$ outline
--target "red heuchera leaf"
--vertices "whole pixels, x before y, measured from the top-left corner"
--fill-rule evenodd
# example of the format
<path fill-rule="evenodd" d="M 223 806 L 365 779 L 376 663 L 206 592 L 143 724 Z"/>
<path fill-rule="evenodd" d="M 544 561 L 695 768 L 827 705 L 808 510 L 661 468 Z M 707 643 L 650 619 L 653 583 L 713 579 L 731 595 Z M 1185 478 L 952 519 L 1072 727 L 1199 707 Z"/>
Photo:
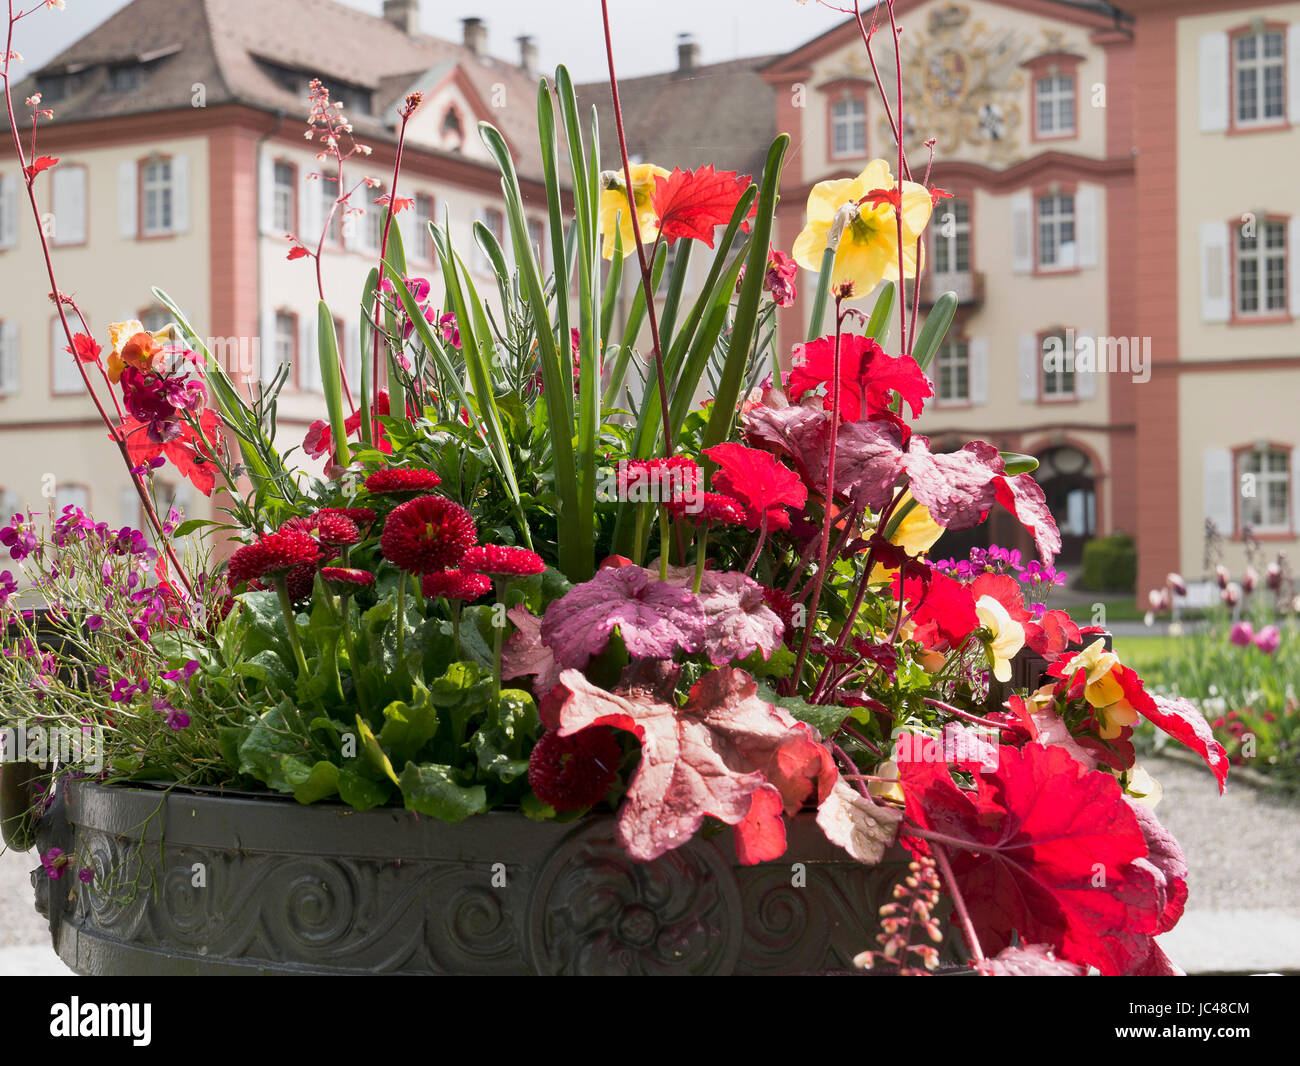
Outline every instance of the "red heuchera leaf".
<path fill-rule="evenodd" d="M 1084 768 L 1062 747 L 1030 745 L 1021 750 L 1003 745 L 995 771 L 974 775 L 978 791 L 959 791 L 943 762 L 904 762 L 899 765 L 906 802 L 905 841 L 914 852 L 929 850 L 924 841 L 906 838 L 907 823 L 969 843 L 965 850 L 947 844 L 957 883 L 984 951 L 991 954 L 1010 946 L 1014 935 L 1021 943 L 1048 944 L 1069 962 L 1095 966 L 1106 975 L 1124 974 L 1148 962 L 1164 904 L 1150 870 L 1134 863 L 1149 854 L 1142 831 L 1113 776 Z"/>
<path fill-rule="evenodd" d="M 688 590 L 652 578 L 642 567 L 624 567 L 599 570 L 590 581 L 580 584 L 549 605 L 543 620 L 541 634 L 543 643 L 550 647 L 560 668 L 585 667 L 590 657 L 604 651 L 616 626 L 630 655 L 636 659 L 669 659 L 680 649 L 694 654 L 703 646 L 706 624 L 705 615 L 698 598 Z"/>
<path fill-rule="evenodd" d="M 76 333 L 73 338 L 73 348 L 64 348 L 76 357 L 81 363 L 88 363 L 97 362 L 102 351 L 101 345 L 91 337 L 81 333 Z"/>
<path fill-rule="evenodd" d="M 982 976 L 1086 976 L 1088 967 L 1057 959 L 1049 945 L 1036 944 L 1028 946 L 1009 947 L 992 957 L 986 957 L 982 962 L 974 963 L 973 967 Z"/>
<path fill-rule="evenodd" d="M 42 172 L 54 166 L 59 162 L 58 158 L 47 156 L 40 156 L 25 168 L 28 177 L 33 178 Z"/>
<path fill-rule="evenodd" d="M 896 808 L 876 803 L 840 778 L 818 809 L 816 821 L 827 839 L 843 848 L 856 860 L 868 865 L 876 865 L 883 857 L 885 848 L 894 842 L 902 815 Z"/>
<path fill-rule="evenodd" d="M 927 438 L 914 436 L 909 443 L 909 450 L 903 462 L 913 496 L 929 509 L 935 522 L 950 530 L 970 529 L 981 522 L 996 500 L 995 478 L 1002 474 L 1005 464 L 997 449 L 982 441 L 972 441 L 959 450 L 948 453 L 932 454 Z"/>
<path fill-rule="evenodd" d="M 286 259 L 291 261 L 303 258 L 308 257 L 310 254 L 306 247 L 299 244 L 292 247 L 286 255 Z"/>
<path fill-rule="evenodd" d="M 926 399 L 933 396 L 933 385 L 915 361 L 907 356 L 892 357 L 886 354 L 879 344 L 867 337 L 846 334 L 841 336 L 840 371 L 840 412 L 842 418 L 852 421 L 888 412 L 895 391 L 910 407 L 915 418 L 922 413 Z M 827 411 L 834 407 L 829 389 L 834 369 L 834 337 L 825 337 L 794 348 L 796 364 L 788 376 L 786 386 L 790 399 L 797 401 L 823 384 L 827 385 L 828 391 L 822 402 Z"/>
<path fill-rule="evenodd" d="M 851 499 L 857 505 L 879 510 L 891 499 L 902 471 L 903 456 L 900 431 L 893 423 L 871 418 L 864 421 L 842 422 L 837 435 L 835 489 L 837 498 Z M 790 456 L 808 488 L 824 496 L 829 453 L 831 414 L 824 410 L 802 405 L 780 408 L 764 406 L 751 409 L 746 419 L 746 435 L 753 442 Z"/>
<path fill-rule="evenodd" d="M 768 531 L 789 528 L 789 517 L 785 509 L 788 505 L 801 510 L 807 499 L 807 490 L 797 475 L 768 453 L 734 443 L 723 443 L 707 449 L 703 452 L 719 466 L 712 479 L 713 488 L 738 500 L 746 507 L 747 528 L 759 529 L 765 517 Z"/>
<path fill-rule="evenodd" d="M 717 226 L 729 223 L 739 200 L 751 181 L 750 176 L 738 177 L 735 171 L 715 171 L 711 164 L 692 171 L 676 169 L 667 177 L 656 175 L 653 208 L 660 221 L 660 233 L 670 242 L 684 237 L 703 241 L 711 249 L 714 245 L 714 231 Z"/>
<path fill-rule="evenodd" d="M 742 573 L 706 571 L 702 580 L 699 599 L 705 615 L 704 651 L 716 667 L 750 656 L 757 649 L 766 660 L 783 644 L 784 622 L 766 603 L 762 586 Z"/>
<path fill-rule="evenodd" d="M 1162 730 L 1199 755 L 1215 775 L 1221 795 L 1225 790 L 1229 764 L 1224 746 L 1215 739 L 1213 731 L 1201 712 L 1185 698 L 1153 695 L 1146 692 L 1142 681 L 1131 668 L 1116 666 L 1113 672 L 1131 706 Z"/>
<path fill-rule="evenodd" d="M 908 577 L 904 585 L 905 603 L 912 605 L 920 603 L 912 617 L 915 626 L 914 637 L 926 648 L 943 651 L 957 647 L 969 633 L 980 625 L 970 587 L 937 571 L 930 571 L 928 583 L 917 577 Z M 894 574 L 892 584 L 892 596 L 897 602 L 899 591 L 899 573 Z"/>
<path fill-rule="evenodd" d="M 516 628 L 516 632 L 507 639 L 502 650 L 502 679 L 509 679 L 530 675 L 534 676 L 533 689 L 536 694 L 541 695 L 549 691 L 559 680 L 559 670 L 553 651 L 543 643 L 541 637 L 542 619 L 536 617 L 523 605 L 519 604 L 509 610 L 506 615 Z"/>
<path fill-rule="evenodd" d="M 188 423 L 182 423 L 181 434 L 175 439 L 166 443 L 156 443 L 148 439 L 146 423 L 130 418 L 120 428 L 127 445 L 128 454 L 133 465 L 141 465 L 161 455 L 171 461 L 178 471 L 206 496 L 211 496 L 216 481 L 217 467 L 212 455 L 211 445 L 219 445 L 222 438 L 217 413 L 211 409 L 205 409 L 200 416 L 199 425 L 203 435 L 203 440 Z"/>
<path fill-rule="evenodd" d="M 1126 801 L 1136 817 L 1148 846 L 1148 857 L 1134 861 L 1146 865 L 1154 871 L 1163 900 L 1157 932 L 1162 933 L 1172 929 L 1182 917 L 1188 894 L 1187 878 L 1189 870 L 1185 857 L 1175 838 L 1158 820 L 1152 808 L 1126 796 Z"/>
<path fill-rule="evenodd" d="M 686 705 L 677 707 L 672 696 L 679 672 L 671 663 L 638 663 L 626 673 L 624 686 L 612 693 L 592 685 L 578 670 L 564 670 L 555 693 L 544 702 L 543 719 L 567 736 L 593 725 L 606 725 L 633 733 L 642 743 L 642 758 L 620 811 L 616 836 L 631 858 L 647 862 L 689 841 L 708 815 L 735 827 L 736 850 L 741 863 L 747 865 L 778 858 L 785 851 L 786 837 L 782 813 L 793 814 L 808 800 L 825 801 L 839 777 L 829 753 L 806 724 L 795 721 L 787 712 L 760 699 L 752 676 L 731 667 L 708 672 L 692 688 Z"/>
<path fill-rule="evenodd" d="M 1034 537 L 1036 547 L 1044 562 L 1050 564 L 1061 549 L 1061 539 L 1059 530 L 1047 504 L 1043 490 L 1028 473 L 1010 477 L 1000 475 L 994 479 L 994 486 L 997 502 L 1008 509 Z"/>

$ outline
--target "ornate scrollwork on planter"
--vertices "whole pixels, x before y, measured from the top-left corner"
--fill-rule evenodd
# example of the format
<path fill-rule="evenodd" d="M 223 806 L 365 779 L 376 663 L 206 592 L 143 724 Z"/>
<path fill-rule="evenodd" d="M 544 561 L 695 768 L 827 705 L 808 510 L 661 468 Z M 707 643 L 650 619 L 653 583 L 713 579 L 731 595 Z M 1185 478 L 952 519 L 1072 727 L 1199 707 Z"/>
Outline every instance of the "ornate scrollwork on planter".
<path fill-rule="evenodd" d="M 740 893 L 731 864 L 711 841 L 699 839 L 648 864 L 630 860 L 612 837 L 612 819 L 579 828 L 551 854 L 535 882 L 528 921 L 534 969 L 545 974 L 714 974 L 731 972 L 738 957 L 743 930 Z"/>

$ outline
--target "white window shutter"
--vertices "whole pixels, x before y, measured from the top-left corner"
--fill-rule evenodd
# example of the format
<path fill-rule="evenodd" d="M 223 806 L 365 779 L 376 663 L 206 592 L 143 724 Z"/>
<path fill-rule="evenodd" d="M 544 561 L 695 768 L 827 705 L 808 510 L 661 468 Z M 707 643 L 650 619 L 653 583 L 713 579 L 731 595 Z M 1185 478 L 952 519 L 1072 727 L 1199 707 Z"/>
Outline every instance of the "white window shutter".
<path fill-rule="evenodd" d="M 1300 533 L 1300 453 L 1300 446 L 1292 448 L 1289 454 L 1289 459 L 1291 479 L 1290 485 L 1292 513 L 1292 534 Z"/>
<path fill-rule="evenodd" d="M 277 313 L 272 309 L 264 309 L 260 316 L 260 360 L 259 374 L 261 383 L 266 384 L 273 379 L 278 369 L 278 363 L 276 355 L 276 337 Z"/>
<path fill-rule="evenodd" d="M 133 486 L 126 486 L 120 490 L 119 504 L 120 510 L 119 520 L 123 525 L 133 528 L 138 528 L 142 525 L 143 515 L 138 493 Z"/>
<path fill-rule="evenodd" d="M 1019 336 L 1018 349 L 1018 392 L 1020 401 L 1026 403 L 1036 403 L 1038 398 L 1040 357 L 1038 338 L 1032 334 L 1023 334 Z"/>
<path fill-rule="evenodd" d="M 1300 22 L 1292 22 L 1288 28 L 1287 39 L 1287 60 L 1288 110 L 1289 120 L 1292 126 L 1300 125 Z"/>
<path fill-rule="evenodd" d="M 1202 319 L 1207 322 L 1227 322 L 1231 317 L 1232 300 L 1230 274 L 1230 228 L 1226 222 L 1206 222 L 1201 227 L 1200 235 L 1202 276 Z"/>
<path fill-rule="evenodd" d="M 16 395 L 20 389 L 20 378 L 21 356 L 19 324 L 14 321 L 5 321 L 0 326 L 0 395 Z"/>
<path fill-rule="evenodd" d="M 18 225 L 17 218 L 19 181 L 15 174 L 0 175 L 0 248 L 6 249 L 13 248 L 17 243 Z"/>
<path fill-rule="evenodd" d="M 118 186 L 118 217 L 119 235 L 124 238 L 135 239 L 138 235 L 138 164 L 132 160 L 119 163 L 117 180 Z"/>
<path fill-rule="evenodd" d="M 1011 224 L 1012 272 L 1019 274 L 1032 273 L 1034 267 L 1033 258 L 1033 201 L 1030 193 L 1024 192 L 1011 197 Z"/>
<path fill-rule="evenodd" d="M 1099 228 L 1098 187 L 1091 185 L 1083 185 L 1077 190 L 1075 200 L 1076 215 L 1077 265 L 1084 270 L 1098 267 L 1099 257 Z"/>
<path fill-rule="evenodd" d="M 1288 274 L 1290 297 L 1290 312 L 1293 318 L 1300 317 L 1300 218 L 1292 217 L 1289 227 L 1286 267 Z M 1296 78 L 1300 81 L 1300 68 L 1292 68 L 1297 70 Z"/>
<path fill-rule="evenodd" d="M 321 207 L 322 192 L 319 178 L 310 178 L 314 172 L 304 165 L 300 170 L 300 187 L 298 207 L 299 221 L 299 231 L 296 235 L 306 246 L 314 250 L 319 239 L 323 222 Z"/>
<path fill-rule="evenodd" d="M 974 405 L 986 405 L 989 401 L 989 341 L 985 338 L 972 338 L 968 342 L 969 376 L 969 400 Z"/>
<path fill-rule="evenodd" d="M 1231 537 L 1235 531 L 1235 495 L 1238 490 L 1233 465 L 1232 453 L 1226 449 L 1206 449 L 1203 455 L 1203 502 L 1204 518 L 1214 523 L 1216 530 L 1225 537 Z"/>
<path fill-rule="evenodd" d="M 74 245 L 85 243 L 87 238 L 87 199 L 86 168 L 78 166 L 58 167 L 52 173 L 52 189 L 55 214 L 54 243 Z"/>
<path fill-rule="evenodd" d="M 320 370 L 318 351 L 316 314 L 308 313 L 301 316 L 300 323 L 300 339 L 297 371 L 299 388 L 305 391 L 321 391 Z"/>
<path fill-rule="evenodd" d="M 0 494 L 0 519 L 7 523 L 22 510 L 22 503 L 21 498 L 17 492 L 12 490 L 3 490 Z"/>
<path fill-rule="evenodd" d="M 264 147 L 259 160 L 259 231 L 266 235 L 283 236 L 283 234 L 277 234 L 275 228 L 275 160 L 268 148 Z"/>
<path fill-rule="evenodd" d="M 1218 132 L 1226 130 L 1229 124 L 1230 75 L 1229 70 L 1229 38 L 1225 32 L 1214 32 L 1201 35 L 1199 50 L 1199 72 L 1200 128 L 1202 132 Z"/>
<path fill-rule="evenodd" d="M 67 351 L 67 338 L 59 320 L 56 316 L 51 323 L 51 356 L 52 390 L 55 394 L 72 394 L 82 392 L 84 385 L 75 356 Z"/>
<path fill-rule="evenodd" d="M 1074 377 L 1076 396 L 1081 399 L 1089 399 L 1095 397 L 1097 393 L 1098 373 L 1097 368 L 1100 362 L 1096 347 L 1098 339 L 1090 333 L 1082 331 L 1076 331 L 1075 339 L 1076 367 Z M 1085 340 L 1092 347 L 1093 357 L 1091 368 L 1080 371 L 1078 367 L 1078 353 L 1080 345 L 1084 344 Z"/>
<path fill-rule="evenodd" d="M 172 228 L 174 233 L 186 233 L 190 227 L 190 205 L 191 201 L 189 157 L 183 153 L 172 156 L 171 163 L 172 185 Z"/>
<path fill-rule="evenodd" d="M 359 324 L 345 323 L 343 327 L 344 336 L 341 340 L 344 356 L 348 384 L 355 398 L 359 401 L 358 392 L 360 385 L 360 376 L 361 362 Z"/>

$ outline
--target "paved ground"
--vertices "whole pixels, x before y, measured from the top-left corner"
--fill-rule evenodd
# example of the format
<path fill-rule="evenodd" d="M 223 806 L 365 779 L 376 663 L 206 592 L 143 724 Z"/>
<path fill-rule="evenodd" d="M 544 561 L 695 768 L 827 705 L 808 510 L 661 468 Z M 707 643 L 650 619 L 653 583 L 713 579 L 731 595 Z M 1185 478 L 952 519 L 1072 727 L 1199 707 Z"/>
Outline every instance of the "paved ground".
<path fill-rule="evenodd" d="M 1228 793 L 1220 799 L 1208 769 L 1164 758 L 1151 758 L 1144 763 L 1165 790 L 1157 812 L 1184 847 L 1192 872 L 1187 912 L 1177 928 L 1161 940 L 1166 951 L 1176 963 L 1190 973 L 1300 971 L 1300 798 L 1229 781 Z M 0 857 L 0 975 L 40 976 L 70 973 L 48 946 L 45 922 L 34 912 L 28 872 L 38 861 L 35 854 L 8 853 Z"/>

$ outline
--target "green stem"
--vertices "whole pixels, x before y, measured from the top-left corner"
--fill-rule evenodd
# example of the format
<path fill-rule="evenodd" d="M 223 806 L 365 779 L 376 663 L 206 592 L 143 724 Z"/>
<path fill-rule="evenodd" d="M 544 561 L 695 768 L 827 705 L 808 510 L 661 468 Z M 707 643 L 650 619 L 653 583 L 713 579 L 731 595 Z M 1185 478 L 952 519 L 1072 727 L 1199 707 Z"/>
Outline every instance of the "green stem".
<path fill-rule="evenodd" d="M 669 526 L 667 510 L 661 506 L 658 509 L 660 532 L 660 580 L 666 582 L 668 577 Z"/>
<path fill-rule="evenodd" d="M 451 600 L 451 609 L 453 625 L 453 631 L 457 658 L 463 657 L 463 653 L 461 647 L 460 628 L 461 618 L 461 601 L 457 600 Z"/>
<path fill-rule="evenodd" d="M 502 653 L 505 606 L 505 589 L 503 583 L 499 580 L 494 580 L 494 585 L 500 610 L 495 612 L 493 622 L 493 656 L 494 664 L 492 700 L 490 706 L 495 709 L 499 706 L 502 666 Z M 501 624 L 497 624 L 498 619 L 502 619 Z"/>
<path fill-rule="evenodd" d="M 638 566 L 642 565 L 644 557 L 645 517 L 645 505 L 637 503 L 636 521 L 634 547 L 634 561 Z"/>
<path fill-rule="evenodd" d="M 706 564 L 706 552 L 708 540 L 709 523 L 705 522 L 701 528 L 700 534 L 697 543 L 697 551 L 696 570 L 692 590 L 697 595 L 700 591 Z"/>
<path fill-rule="evenodd" d="M 287 585 L 287 572 L 280 572 L 274 576 L 273 581 L 286 624 L 289 643 L 293 652 L 299 673 L 300 680 L 306 680 L 309 671 L 296 627 L 296 615 L 289 596 Z"/>
<path fill-rule="evenodd" d="M 405 634 L 406 630 L 405 609 L 405 603 L 406 587 L 408 582 L 407 575 L 403 573 L 398 585 L 396 610 L 397 622 L 397 657 L 399 666 L 404 668 L 405 660 Z"/>
<path fill-rule="evenodd" d="M 348 656 L 350 668 L 359 705 L 363 715 L 368 721 L 374 721 L 370 717 L 368 709 L 368 703 L 365 696 L 350 623 L 350 607 L 351 597 L 347 595 L 340 595 L 340 603 L 342 618 L 342 628 L 344 648 Z"/>

